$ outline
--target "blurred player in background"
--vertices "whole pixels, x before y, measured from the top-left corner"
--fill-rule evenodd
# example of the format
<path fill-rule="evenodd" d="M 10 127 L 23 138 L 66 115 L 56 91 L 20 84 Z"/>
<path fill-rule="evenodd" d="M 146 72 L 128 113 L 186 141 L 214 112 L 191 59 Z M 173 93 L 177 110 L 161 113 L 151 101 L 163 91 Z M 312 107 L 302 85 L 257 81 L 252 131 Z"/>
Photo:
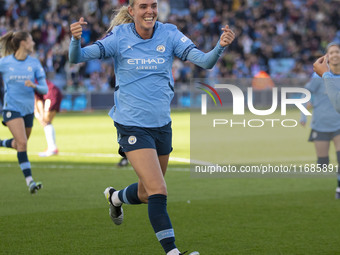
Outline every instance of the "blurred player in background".
<path fill-rule="evenodd" d="M 0 60 L 0 72 L 2 73 L 5 89 L 3 112 L 3 124 L 8 127 L 13 136 L 11 139 L 0 140 L 0 147 L 12 148 L 17 150 L 17 156 L 20 167 L 25 177 L 27 186 L 32 194 L 37 192 L 42 186 L 41 182 L 35 182 L 32 176 L 31 165 L 28 159 L 27 152 L 27 142 L 32 130 L 34 115 L 34 93 L 46 94 L 48 90 L 45 78 L 45 73 L 38 59 L 28 56 L 33 52 L 35 44 L 31 36 L 28 32 L 19 31 L 17 32 L 9 32 L 0 38 L 0 45 L 2 58 Z M 38 84 L 34 83 L 36 80 Z"/>
<path fill-rule="evenodd" d="M 196 48 L 192 41 L 179 31 L 175 25 L 165 24 L 156 21 L 158 11 L 157 0 L 129 0 L 129 6 L 123 6 L 113 20 L 106 37 L 85 48 L 81 48 L 80 41 L 82 33 L 82 26 L 87 24 L 82 18 L 71 26 L 72 37 L 69 54 L 70 62 L 77 63 L 95 59 L 114 57 L 116 79 L 115 104 L 109 114 L 112 118 L 117 129 L 118 141 L 138 176 L 139 182 L 131 185 L 122 190 L 118 191 L 111 187 L 107 188 L 104 193 L 110 205 L 110 215 L 114 223 L 118 225 L 122 223 L 123 219 L 122 204 L 135 204 L 148 203 L 148 213 L 150 222 L 160 243 L 167 255 L 180 255 L 180 251 L 176 248 L 173 228 L 167 210 L 167 189 L 164 177 L 167 167 L 170 153 L 172 149 L 172 134 L 170 112 L 170 103 L 174 94 L 174 83 L 171 70 L 174 56 L 179 57 L 182 61 L 188 60 L 203 68 L 212 68 L 224 50 L 234 39 L 234 33 L 228 26 L 222 27 L 223 32 L 215 48 L 208 53 L 204 53 Z M 198 254 L 196 251 L 190 254 Z"/>
<path fill-rule="evenodd" d="M 327 46 L 327 54 L 316 61 L 313 66 L 316 73 L 321 77 L 322 77 L 325 83 L 327 93 L 335 109 L 340 113 L 340 86 L 338 80 L 336 79 L 340 77 L 340 44 L 333 42 Z"/>
<path fill-rule="evenodd" d="M 340 168 L 340 113 L 339 115 L 340 104 L 339 100 L 340 96 L 340 45 L 336 43 L 330 43 L 327 47 L 327 54 L 324 56 L 318 59 L 314 65 L 314 70 L 317 74 L 306 87 L 317 96 L 315 96 L 313 105 L 314 105 L 312 128 L 319 131 L 312 131 L 310 139 L 314 139 L 318 158 L 318 163 L 328 164 L 329 160 L 328 156 L 329 144 L 330 140 L 333 140 L 337 154 L 338 166 Z M 340 174 L 338 171 L 338 184 L 336 190 L 336 198 L 340 200 Z"/>
<path fill-rule="evenodd" d="M 2 110 L 3 106 L 3 105 L 4 89 L 2 76 L 0 72 L 0 110 Z M 0 56 L 1 58 L 1 53 Z"/>
<path fill-rule="evenodd" d="M 51 81 L 47 80 L 48 92 L 46 95 L 42 95 L 35 92 L 35 116 L 44 128 L 45 135 L 47 143 L 47 149 L 43 152 L 39 153 L 39 156 L 43 157 L 47 157 L 57 155 L 58 151 L 56 143 L 56 136 L 54 127 L 52 123 L 56 113 L 60 111 L 60 106 L 62 99 L 62 94 L 59 88 L 52 83 Z"/>

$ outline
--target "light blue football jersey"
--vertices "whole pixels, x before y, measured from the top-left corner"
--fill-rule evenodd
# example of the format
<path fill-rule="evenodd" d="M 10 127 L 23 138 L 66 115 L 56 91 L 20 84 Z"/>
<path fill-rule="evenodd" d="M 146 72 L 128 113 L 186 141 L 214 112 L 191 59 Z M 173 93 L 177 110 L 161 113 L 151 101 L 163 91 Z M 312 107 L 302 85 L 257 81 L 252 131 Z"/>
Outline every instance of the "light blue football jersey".
<path fill-rule="evenodd" d="M 106 58 L 113 57 L 116 76 L 116 90 L 114 94 L 115 104 L 109 113 L 112 119 L 120 124 L 131 126 L 150 127 L 160 127 L 166 125 L 171 121 L 170 114 L 170 104 L 174 94 L 174 82 L 172 74 L 172 62 L 175 55 L 184 61 L 191 49 L 195 48 L 193 42 L 182 33 L 173 25 L 156 22 L 154 29 L 154 33 L 151 39 L 142 39 L 136 31 L 134 23 L 120 25 L 115 27 L 105 38 L 96 42 L 100 49 L 101 58 Z"/>
<path fill-rule="evenodd" d="M 336 110 L 336 111 L 340 113 L 340 75 L 333 74 L 332 72 L 325 72 L 323 75 L 323 79 L 325 84 L 327 93 L 333 106 Z"/>
<path fill-rule="evenodd" d="M 0 59 L 0 71 L 2 75 L 4 83 L 4 103 L 3 110 L 10 110 L 20 112 L 22 116 L 33 113 L 34 111 L 34 89 L 30 87 L 25 87 L 25 80 L 29 80 L 34 83 L 35 81 L 45 77 L 45 73 L 38 59 L 28 56 L 25 60 L 21 61 L 16 59 L 13 55 L 9 55 L 5 57 Z"/>
<path fill-rule="evenodd" d="M 309 90 L 312 94 L 313 98 L 313 110 L 312 117 L 311 128 L 317 131 L 324 132 L 332 132 L 340 129 L 340 115 L 334 108 L 326 92 L 326 87 L 325 87 L 323 79 L 314 73 L 310 81 L 306 84 L 305 88 Z"/>

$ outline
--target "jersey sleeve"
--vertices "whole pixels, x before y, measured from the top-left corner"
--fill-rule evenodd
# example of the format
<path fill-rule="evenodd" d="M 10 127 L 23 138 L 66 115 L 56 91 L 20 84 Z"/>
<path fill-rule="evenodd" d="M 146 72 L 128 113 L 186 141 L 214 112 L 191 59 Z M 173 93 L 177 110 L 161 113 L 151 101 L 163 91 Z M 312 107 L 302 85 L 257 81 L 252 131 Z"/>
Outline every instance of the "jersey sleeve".
<path fill-rule="evenodd" d="M 36 86 L 35 91 L 40 94 L 45 94 L 48 92 L 48 88 L 46 82 L 46 75 L 44 70 L 39 60 L 35 59 L 35 69 L 34 74 L 38 84 L 36 84 Z"/>
<path fill-rule="evenodd" d="M 320 77 L 315 73 L 314 72 L 311 78 L 307 84 L 306 83 L 305 88 L 309 90 L 309 91 L 313 93 L 317 91 L 319 87 L 322 83 L 323 81 L 321 77 Z"/>
<path fill-rule="evenodd" d="M 173 39 L 174 55 L 181 59 L 182 61 L 186 61 L 189 53 L 193 48 L 196 48 L 195 44 L 186 36 L 175 27 L 172 35 Z"/>
<path fill-rule="evenodd" d="M 207 53 L 205 53 L 195 48 L 190 51 L 187 57 L 187 60 L 201 67 L 206 69 L 210 69 L 214 67 L 214 66 L 217 62 L 219 58 L 222 54 L 225 48 L 221 46 L 219 42 L 218 42 L 214 49 Z"/>
<path fill-rule="evenodd" d="M 338 113 L 340 113 L 340 93 L 339 80 L 340 78 L 336 77 L 329 72 L 325 72 L 322 77 L 325 83 L 327 93 L 330 100 L 333 106 Z"/>
<path fill-rule="evenodd" d="M 100 57 L 101 59 L 106 58 L 113 57 L 117 55 L 118 49 L 118 43 L 119 39 L 117 31 L 118 29 L 117 25 L 116 27 L 102 39 L 95 42 L 94 44 L 98 45 L 98 46 L 100 50 Z"/>
<path fill-rule="evenodd" d="M 40 60 L 36 60 L 35 71 L 35 77 L 37 80 L 41 78 L 45 78 L 46 76 L 45 72 L 40 62 L 38 61 Z"/>
<path fill-rule="evenodd" d="M 80 40 L 76 40 L 72 37 L 69 48 L 69 59 L 70 63 L 78 63 L 100 58 L 100 50 L 97 45 L 94 44 L 92 45 L 81 48 L 81 45 Z"/>

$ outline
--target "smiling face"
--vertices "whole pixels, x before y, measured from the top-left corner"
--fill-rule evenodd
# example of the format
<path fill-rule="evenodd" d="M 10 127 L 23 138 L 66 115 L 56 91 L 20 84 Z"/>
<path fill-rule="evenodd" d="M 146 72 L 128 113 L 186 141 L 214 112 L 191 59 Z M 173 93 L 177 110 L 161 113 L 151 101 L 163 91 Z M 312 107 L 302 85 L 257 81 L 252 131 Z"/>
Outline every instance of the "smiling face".
<path fill-rule="evenodd" d="M 329 59 L 329 64 L 332 66 L 336 66 L 340 65 L 340 46 L 336 45 L 332 45 L 334 46 L 330 46 L 327 52 Z"/>
<path fill-rule="evenodd" d="M 132 17 L 133 17 L 137 32 L 144 38 L 144 37 L 151 38 L 153 32 L 153 28 L 157 19 L 158 13 L 158 11 L 157 0 L 135 0 L 132 6 L 129 6 L 129 12 Z"/>

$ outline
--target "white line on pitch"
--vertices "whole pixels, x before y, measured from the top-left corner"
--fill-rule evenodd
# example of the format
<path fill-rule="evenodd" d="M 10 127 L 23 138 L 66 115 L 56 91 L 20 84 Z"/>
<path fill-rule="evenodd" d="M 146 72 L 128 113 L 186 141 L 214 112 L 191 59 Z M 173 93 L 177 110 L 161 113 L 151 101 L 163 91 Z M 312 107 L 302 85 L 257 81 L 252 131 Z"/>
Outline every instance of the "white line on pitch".
<path fill-rule="evenodd" d="M 60 156 L 69 157 L 75 157 L 73 156 L 81 157 L 85 157 L 104 158 L 108 158 L 115 157 L 113 158 L 118 158 L 122 157 L 118 154 L 102 153 L 87 153 L 67 152 L 60 152 L 59 154 Z M 184 163 L 190 163 L 190 159 L 175 157 L 170 157 L 170 161 L 172 161 Z M 0 151 L 0 155 L 14 155 L 17 153 L 14 151 Z M 34 152 L 30 152 L 27 154 L 32 155 L 38 155 L 38 153 Z"/>
<path fill-rule="evenodd" d="M 237 161 L 233 160 L 229 162 L 223 162 L 224 165 L 228 164 L 233 165 L 238 165 L 242 164 L 243 165 L 250 164 L 273 163 L 282 162 L 280 163 L 302 162 L 306 162 L 313 161 L 313 157 L 289 157 L 285 158 L 257 158 L 256 161 L 252 160 L 245 160 L 245 159 Z M 118 154 L 108 153 L 89 153 L 67 152 L 60 152 L 59 155 L 65 157 L 78 157 L 109 158 L 118 158 L 122 157 Z M 174 162 L 187 163 L 191 163 L 199 165 L 214 165 L 215 163 L 204 161 L 199 160 L 175 157 L 170 157 L 170 161 Z M 16 155 L 16 151 L 12 150 L 7 151 L 5 150 L 0 151 L 0 155 Z M 38 153 L 34 152 L 30 152 L 29 155 L 38 155 Z"/>
<path fill-rule="evenodd" d="M 34 169 L 81 169 L 102 170 L 133 170 L 132 167 L 117 168 L 115 165 L 110 166 L 94 165 L 88 166 L 90 165 L 79 165 L 77 164 L 73 165 L 61 164 L 55 165 L 47 164 L 49 165 L 35 164 L 33 163 L 32 165 Z M 170 165 L 168 170 L 172 171 L 176 171 L 183 172 L 189 171 L 189 167 L 190 166 L 181 168 L 182 167 L 171 167 L 171 165 Z M 14 163 L 0 163 L 0 168 L 7 168 L 18 167 L 18 164 Z"/>

